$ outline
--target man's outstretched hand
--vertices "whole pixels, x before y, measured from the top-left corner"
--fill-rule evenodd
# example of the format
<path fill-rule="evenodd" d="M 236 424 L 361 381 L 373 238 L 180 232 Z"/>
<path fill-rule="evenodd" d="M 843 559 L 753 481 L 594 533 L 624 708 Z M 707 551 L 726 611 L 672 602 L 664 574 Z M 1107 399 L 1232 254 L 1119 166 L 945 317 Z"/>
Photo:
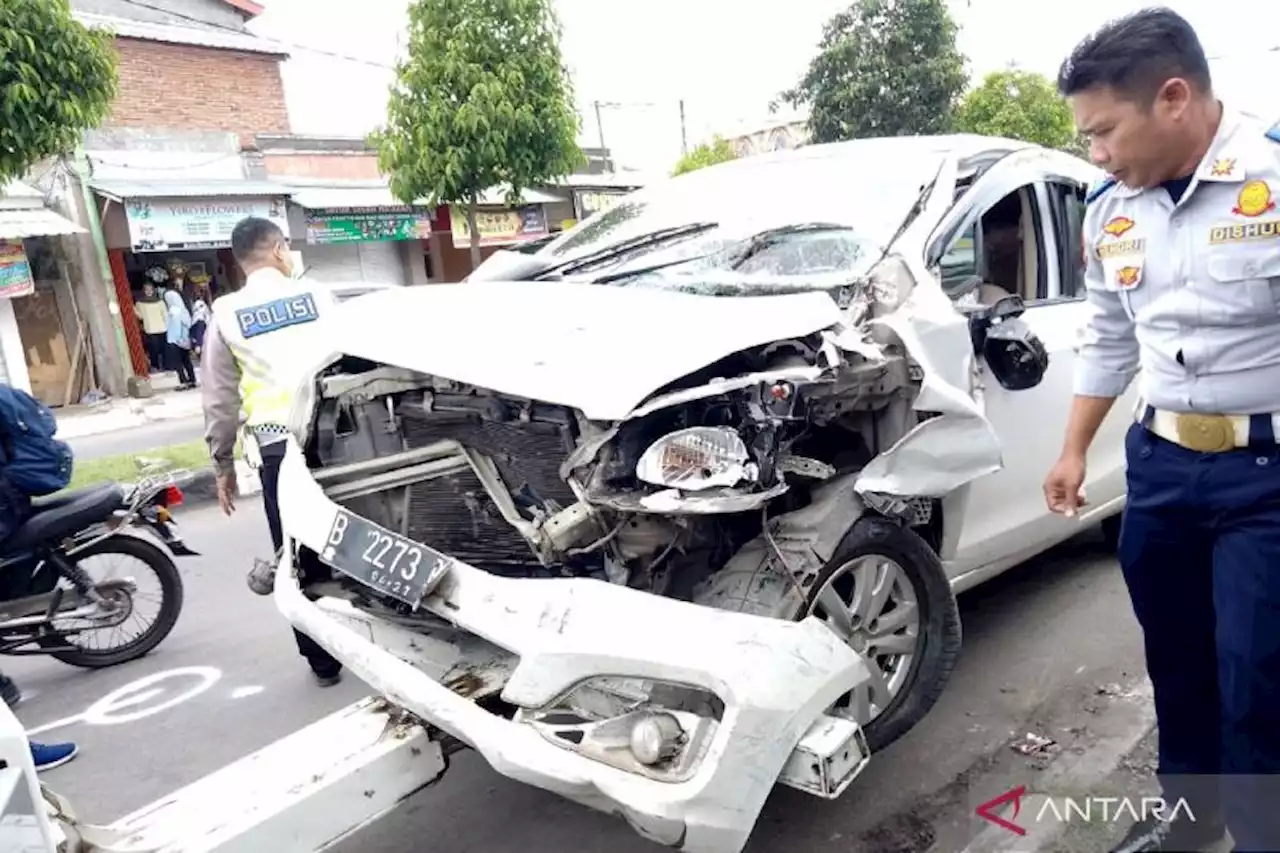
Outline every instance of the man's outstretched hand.
<path fill-rule="evenodd" d="M 235 512 L 235 499 L 237 492 L 237 482 L 235 470 L 231 470 L 217 474 L 216 479 L 216 487 L 219 506 L 225 515 L 230 516 Z"/>

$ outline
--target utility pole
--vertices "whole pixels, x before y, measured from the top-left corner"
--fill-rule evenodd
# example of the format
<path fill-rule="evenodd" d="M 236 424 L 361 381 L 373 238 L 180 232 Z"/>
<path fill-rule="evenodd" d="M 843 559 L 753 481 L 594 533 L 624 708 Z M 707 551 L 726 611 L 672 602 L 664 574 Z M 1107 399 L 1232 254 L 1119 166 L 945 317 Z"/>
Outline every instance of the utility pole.
<path fill-rule="evenodd" d="M 597 100 L 593 102 L 593 106 L 597 123 L 598 137 L 598 143 L 601 150 L 601 154 L 605 157 L 606 167 L 611 174 L 613 171 L 612 159 L 608 155 L 603 128 L 601 108 L 601 102 Z"/>
<path fill-rule="evenodd" d="M 679 105 L 682 152 L 683 156 L 688 154 L 688 150 L 687 131 L 685 109 L 685 101 L 680 98 Z"/>

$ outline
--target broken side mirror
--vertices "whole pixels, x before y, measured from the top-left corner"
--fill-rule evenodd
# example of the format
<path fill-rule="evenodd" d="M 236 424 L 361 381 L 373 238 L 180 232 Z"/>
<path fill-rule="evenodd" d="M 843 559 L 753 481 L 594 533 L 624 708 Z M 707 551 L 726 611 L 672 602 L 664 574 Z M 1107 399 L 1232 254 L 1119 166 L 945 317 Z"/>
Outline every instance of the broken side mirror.
<path fill-rule="evenodd" d="M 991 372 L 1003 388 L 1013 391 L 1024 390 L 1037 386 L 1043 379 L 1049 365 L 1049 353 L 1040 338 L 1021 320 L 1014 318 L 997 321 L 987 329 L 981 354 Z"/>
<path fill-rule="evenodd" d="M 1020 318 L 1027 308 L 1020 296 L 1011 295 L 1001 299 L 991 306 L 983 306 L 967 312 L 975 353 L 983 358 L 991 372 L 1003 388 L 1014 391 L 1035 387 L 1042 381 L 1049 365 L 1049 354 L 1043 343 Z"/>

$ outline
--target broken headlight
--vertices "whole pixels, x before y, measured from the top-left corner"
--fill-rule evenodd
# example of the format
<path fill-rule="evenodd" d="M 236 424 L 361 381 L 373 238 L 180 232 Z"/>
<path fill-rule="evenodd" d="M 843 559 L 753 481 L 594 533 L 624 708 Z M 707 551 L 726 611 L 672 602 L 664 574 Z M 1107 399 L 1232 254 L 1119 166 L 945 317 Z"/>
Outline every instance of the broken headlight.
<path fill-rule="evenodd" d="M 636 467 L 636 475 L 640 480 L 657 486 L 692 491 L 721 487 L 732 487 L 745 480 L 755 480 L 758 476 L 758 467 L 750 461 L 746 444 L 734 429 L 723 427 L 695 427 L 671 433 L 656 441 L 641 455 Z"/>
<path fill-rule="evenodd" d="M 681 782 L 693 775 L 713 738 L 724 711 L 723 703 L 713 694 L 698 688 L 650 680 L 596 677 L 581 683 L 544 709 L 522 709 L 516 719 L 532 725 L 542 737 L 559 746 L 618 769 L 663 782 Z"/>

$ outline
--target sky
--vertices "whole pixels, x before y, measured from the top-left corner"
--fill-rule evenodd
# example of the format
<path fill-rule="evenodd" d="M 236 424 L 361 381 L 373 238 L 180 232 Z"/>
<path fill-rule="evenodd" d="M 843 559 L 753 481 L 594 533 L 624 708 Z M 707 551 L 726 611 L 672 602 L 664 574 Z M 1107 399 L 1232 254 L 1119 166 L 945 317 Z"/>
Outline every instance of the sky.
<path fill-rule="evenodd" d="M 666 172 L 682 152 L 682 137 L 692 146 L 718 132 L 727 135 L 767 122 L 769 101 L 800 78 L 815 50 L 824 23 L 849 0 L 647 0 L 631 4 L 612 0 L 554 0 L 564 30 L 561 47 L 572 76 L 583 121 L 582 144 L 597 145 L 601 134 L 621 166 Z M 361 137 L 382 122 L 387 88 L 405 27 L 407 0 L 261 0 L 267 10 L 249 26 L 260 35 L 315 50 L 294 49 L 282 72 L 295 133 Z M 947 0 L 961 28 L 958 47 L 967 55 L 972 79 L 1010 65 L 1054 76 L 1061 59 L 1083 35 L 1109 19 L 1149 4 L 1137 0 Z M 1274 81 L 1280 77 L 1280 1 L 1264 0 L 1169 0 L 1197 29 L 1210 60 L 1218 93 L 1232 104 L 1267 119 L 1280 117 L 1280 101 Z M 597 124 L 595 102 L 601 102 Z"/>

